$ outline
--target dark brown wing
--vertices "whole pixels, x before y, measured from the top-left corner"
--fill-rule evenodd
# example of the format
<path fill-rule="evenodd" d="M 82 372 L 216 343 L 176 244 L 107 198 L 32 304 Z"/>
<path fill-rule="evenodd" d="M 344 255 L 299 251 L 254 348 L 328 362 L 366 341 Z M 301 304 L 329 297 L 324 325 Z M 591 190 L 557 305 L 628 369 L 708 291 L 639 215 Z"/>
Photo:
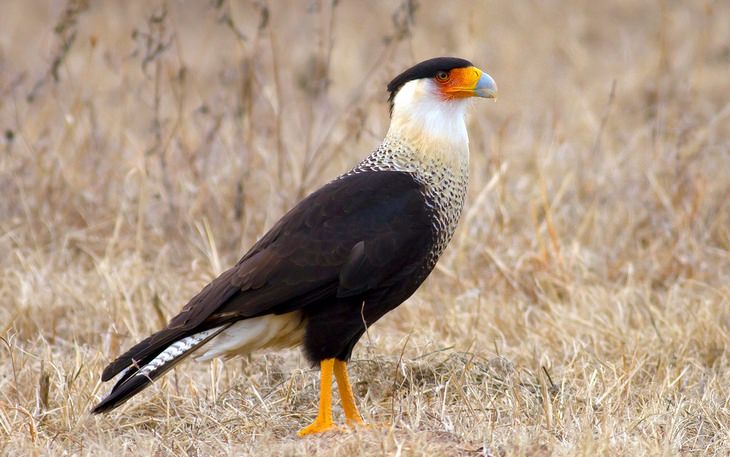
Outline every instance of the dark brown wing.
<path fill-rule="evenodd" d="M 406 265 L 411 265 L 418 256 L 423 256 L 432 240 L 432 228 L 422 186 L 407 173 L 395 172 L 369 172 L 345 176 L 328 184 L 302 201 L 284 216 L 236 265 L 219 276 L 194 297 L 166 327 L 127 351 L 104 370 L 102 380 L 106 381 L 129 366 L 142 366 L 172 343 L 193 334 L 238 320 L 266 314 L 290 312 L 329 297 L 344 297 L 367 293 L 390 285 L 397 280 Z"/>

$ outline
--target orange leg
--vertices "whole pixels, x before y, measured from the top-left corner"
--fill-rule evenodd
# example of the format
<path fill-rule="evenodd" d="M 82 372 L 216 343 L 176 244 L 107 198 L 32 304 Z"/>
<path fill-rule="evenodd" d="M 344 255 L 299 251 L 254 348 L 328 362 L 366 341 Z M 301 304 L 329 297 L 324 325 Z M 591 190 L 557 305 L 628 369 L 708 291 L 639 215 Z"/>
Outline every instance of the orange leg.
<path fill-rule="evenodd" d="M 335 360 L 334 363 L 334 373 L 337 383 L 347 424 L 351 426 L 364 423 L 358 410 L 347 373 L 347 365 L 345 361 Z"/>
<path fill-rule="evenodd" d="M 332 386 L 333 368 L 335 365 L 335 359 L 327 359 L 320 362 L 321 372 L 320 398 L 318 415 L 312 424 L 302 429 L 298 433 L 299 437 L 311 434 L 326 432 L 335 428 L 332 418 Z"/>

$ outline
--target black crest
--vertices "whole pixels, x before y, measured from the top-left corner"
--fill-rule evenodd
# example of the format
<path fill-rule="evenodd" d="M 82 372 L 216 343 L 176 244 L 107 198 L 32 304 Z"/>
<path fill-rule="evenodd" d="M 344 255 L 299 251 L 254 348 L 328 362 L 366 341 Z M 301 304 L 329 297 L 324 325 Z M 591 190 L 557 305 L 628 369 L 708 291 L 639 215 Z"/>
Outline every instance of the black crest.
<path fill-rule="evenodd" d="M 455 68 L 462 68 L 474 65 L 467 60 L 453 57 L 436 57 L 419 63 L 403 72 L 397 76 L 388 84 L 387 89 L 389 92 L 389 100 L 391 111 L 394 98 L 399 89 L 406 83 L 413 80 L 435 77 L 439 71 L 449 71 Z"/>

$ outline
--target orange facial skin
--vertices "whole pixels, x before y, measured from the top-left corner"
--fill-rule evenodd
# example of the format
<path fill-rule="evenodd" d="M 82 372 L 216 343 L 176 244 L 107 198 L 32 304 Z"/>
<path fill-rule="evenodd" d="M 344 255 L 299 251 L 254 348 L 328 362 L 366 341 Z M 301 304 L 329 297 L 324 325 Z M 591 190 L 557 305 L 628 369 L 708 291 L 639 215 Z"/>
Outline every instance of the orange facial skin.
<path fill-rule="evenodd" d="M 480 69 L 473 67 L 456 68 L 438 75 L 433 78 L 440 90 L 446 100 L 460 98 L 466 98 L 475 96 L 474 88 L 475 89 L 483 73 Z M 445 73 L 446 78 L 443 77 Z"/>

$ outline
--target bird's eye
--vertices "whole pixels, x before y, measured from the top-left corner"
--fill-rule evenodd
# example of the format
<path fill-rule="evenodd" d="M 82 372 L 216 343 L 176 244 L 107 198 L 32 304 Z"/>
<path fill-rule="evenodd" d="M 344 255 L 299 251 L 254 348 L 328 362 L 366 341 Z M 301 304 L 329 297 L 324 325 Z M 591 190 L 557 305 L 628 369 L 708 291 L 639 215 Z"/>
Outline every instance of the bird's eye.
<path fill-rule="evenodd" d="M 444 71 L 438 71 L 436 74 L 436 78 L 437 80 L 442 82 L 447 80 L 449 77 L 449 76 L 448 72 Z"/>

